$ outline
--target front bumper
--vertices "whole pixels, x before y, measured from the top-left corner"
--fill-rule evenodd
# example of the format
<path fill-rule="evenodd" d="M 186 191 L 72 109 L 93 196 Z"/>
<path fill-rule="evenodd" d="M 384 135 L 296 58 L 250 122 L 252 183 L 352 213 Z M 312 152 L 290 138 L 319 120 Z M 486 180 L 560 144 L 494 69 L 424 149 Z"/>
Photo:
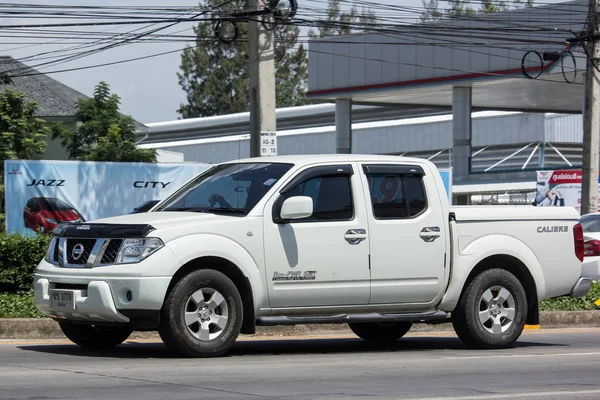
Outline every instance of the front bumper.
<path fill-rule="evenodd" d="M 34 282 L 35 301 L 38 308 L 41 312 L 53 317 L 94 322 L 128 323 L 132 322 L 128 315 L 137 314 L 144 310 L 151 311 L 157 311 L 161 309 L 170 281 L 170 277 L 124 278 L 117 279 L 61 277 L 44 276 L 36 275 Z M 71 293 L 73 297 L 73 308 L 65 309 L 51 306 L 50 294 L 53 289 Z"/>
<path fill-rule="evenodd" d="M 588 277 L 580 277 L 579 279 L 571 291 L 570 296 L 574 298 L 581 297 L 585 296 L 589 291 L 591 287 L 592 281 L 592 279 Z"/>
<path fill-rule="evenodd" d="M 181 263 L 171 250 L 164 247 L 146 259 L 136 264 L 123 264 L 89 268 L 65 268 L 42 260 L 38 266 L 34 279 L 34 288 L 36 304 L 40 311 L 52 317 L 94 322 L 127 323 L 133 325 L 140 316 L 147 320 L 150 315 L 157 315 L 161 308 L 173 275 L 181 267 Z M 67 291 L 73 298 L 68 307 L 59 308 L 51 306 L 50 295 L 53 290 Z"/>
<path fill-rule="evenodd" d="M 96 278 L 54 277 L 36 275 L 34 282 L 35 301 L 38 308 L 41 312 L 53 317 L 92 322 L 129 323 L 135 323 L 131 320 L 130 315 L 138 315 L 144 311 L 160 311 L 170 282 L 170 277 L 124 278 L 116 279 Z M 73 307 L 65 309 L 51 306 L 50 296 L 53 289 L 71 293 L 73 300 Z"/>

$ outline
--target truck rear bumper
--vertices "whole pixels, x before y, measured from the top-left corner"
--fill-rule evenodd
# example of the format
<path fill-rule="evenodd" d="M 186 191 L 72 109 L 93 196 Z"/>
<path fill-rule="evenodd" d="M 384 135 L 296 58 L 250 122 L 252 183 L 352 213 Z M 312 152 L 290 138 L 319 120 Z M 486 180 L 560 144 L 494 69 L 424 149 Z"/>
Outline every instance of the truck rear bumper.
<path fill-rule="evenodd" d="M 600 256 L 593 256 L 589 257 L 585 257 L 582 266 L 582 275 L 588 277 L 592 279 L 600 279 Z"/>
<path fill-rule="evenodd" d="M 588 277 L 580 277 L 579 279 L 571 291 L 570 296 L 574 298 L 581 297 L 585 296 L 587 294 L 591 287 L 592 281 L 592 279 Z"/>

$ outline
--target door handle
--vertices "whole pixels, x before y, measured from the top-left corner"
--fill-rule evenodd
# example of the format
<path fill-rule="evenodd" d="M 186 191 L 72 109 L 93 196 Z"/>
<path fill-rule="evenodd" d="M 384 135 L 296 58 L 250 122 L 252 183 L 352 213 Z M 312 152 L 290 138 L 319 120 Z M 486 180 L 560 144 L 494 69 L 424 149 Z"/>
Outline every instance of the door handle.
<path fill-rule="evenodd" d="M 419 234 L 422 239 L 427 242 L 432 242 L 436 239 L 441 236 L 440 229 L 440 228 L 436 226 L 431 226 L 433 227 L 424 227 Z"/>
<path fill-rule="evenodd" d="M 364 229 L 350 229 L 345 233 L 344 237 L 347 242 L 353 245 L 359 243 L 367 238 L 366 230 Z"/>

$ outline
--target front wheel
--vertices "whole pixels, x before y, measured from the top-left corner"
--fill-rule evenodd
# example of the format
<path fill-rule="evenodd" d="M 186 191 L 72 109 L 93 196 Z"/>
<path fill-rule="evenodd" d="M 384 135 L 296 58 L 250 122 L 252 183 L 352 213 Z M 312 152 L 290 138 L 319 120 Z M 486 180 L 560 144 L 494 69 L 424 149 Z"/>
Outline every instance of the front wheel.
<path fill-rule="evenodd" d="M 103 349 L 115 347 L 124 342 L 131 334 L 133 329 L 130 327 L 107 327 L 91 325 L 76 324 L 68 320 L 59 320 L 58 322 L 61 329 L 67 338 L 76 344 L 84 348 L 93 349 Z"/>
<path fill-rule="evenodd" d="M 362 323 L 349 323 L 350 329 L 359 337 L 364 340 L 371 342 L 393 342 L 401 338 L 409 331 L 413 323 L 400 321 L 386 322 Z"/>
<path fill-rule="evenodd" d="M 511 273 L 503 269 L 491 269 L 483 272 L 477 276 L 469 283 L 456 308 L 452 313 L 452 321 L 455 331 L 462 342 L 471 348 L 490 349 L 511 347 L 521 335 L 526 321 L 528 307 L 526 293 L 520 281 Z"/>
<path fill-rule="evenodd" d="M 162 309 L 159 333 L 164 343 L 172 350 L 189 357 L 215 357 L 224 354 L 232 347 L 240 332 L 243 315 L 241 296 L 234 283 L 224 274 L 215 270 L 204 269 L 192 272 L 180 280 L 173 288 L 169 294 Z"/>

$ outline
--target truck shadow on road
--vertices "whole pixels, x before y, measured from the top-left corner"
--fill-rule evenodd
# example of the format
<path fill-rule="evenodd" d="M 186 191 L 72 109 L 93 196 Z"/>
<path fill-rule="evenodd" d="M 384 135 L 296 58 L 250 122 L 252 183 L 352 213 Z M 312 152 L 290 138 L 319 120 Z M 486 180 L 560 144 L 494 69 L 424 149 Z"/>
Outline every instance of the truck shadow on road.
<path fill-rule="evenodd" d="M 355 338 L 313 339 L 292 340 L 288 339 L 274 340 L 248 340 L 238 341 L 229 353 L 222 357 L 289 355 L 340 354 L 346 353 L 419 352 L 426 352 L 450 350 L 464 350 L 466 356 L 481 352 L 480 350 L 470 350 L 454 337 L 406 337 L 392 344 L 381 344 L 369 343 Z M 171 351 L 160 342 L 140 342 L 133 339 L 113 349 L 105 350 L 90 350 L 81 348 L 75 345 L 22 345 L 17 347 L 23 350 L 36 352 L 74 356 L 109 358 L 178 358 L 179 356 Z M 562 344 L 537 342 L 518 341 L 513 348 L 560 346 Z M 501 352 L 507 350 L 485 350 L 488 351 Z"/>

